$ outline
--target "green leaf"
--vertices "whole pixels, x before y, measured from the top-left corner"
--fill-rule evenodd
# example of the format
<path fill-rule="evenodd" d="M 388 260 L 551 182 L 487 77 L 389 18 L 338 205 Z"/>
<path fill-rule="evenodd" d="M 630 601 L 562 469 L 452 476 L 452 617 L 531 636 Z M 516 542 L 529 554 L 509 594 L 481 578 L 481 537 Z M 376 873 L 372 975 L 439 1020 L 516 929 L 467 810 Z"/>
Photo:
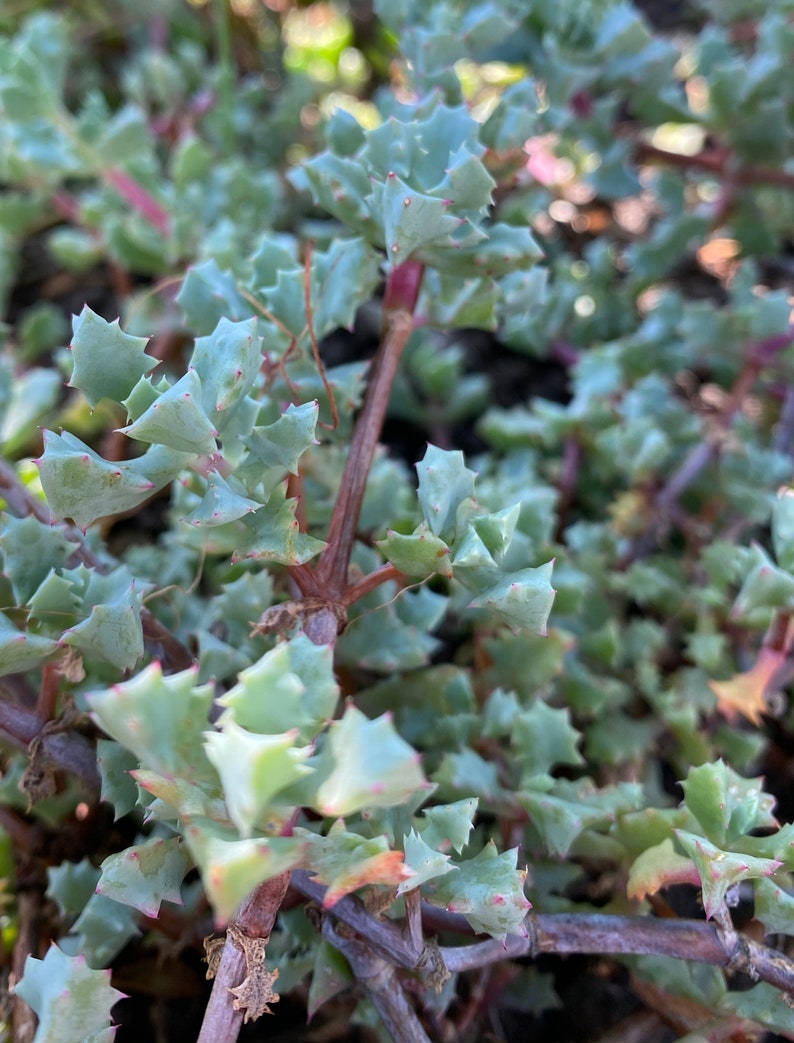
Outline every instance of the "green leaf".
<path fill-rule="evenodd" d="M 754 910 L 754 918 L 762 923 L 766 934 L 779 934 L 794 935 L 794 897 L 789 891 L 785 890 L 771 879 L 763 878 L 755 881 Z"/>
<path fill-rule="evenodd" d="M 685 794 L 685 806 L 696 816 L 708 838 L 719 846 L 729 846 L 740 837 L 757 829 L 768 829 L 778 826 L 777 821 L 772 813 L 776 802 L 774 797 L 763 792 L 763 778 L 747 779 L 740 776 L 720 759 L 716 763 L 704 764 L 690 769 L 687 779 L 681 784 Z"/>
<path fill-rule="evenodd" d="M 192 525 L 200 527 L 213 527 L 223 525 L 256 511 L 261 507 L 260 503 L 243 495 L 233 487 L 231 483 L 238 484 L 232 477 L 229 482 L 217 471 L 208 476 L 206 492 L 200 503 L 184 520 Z"/>
<path fill-rule="evenodd" d="M 474 797 L 450 803 L 426 808 L 417 822 L 423 841 L 436 850 L 445 850 L 451 845 L 459 854 L 468 843 L 478 805 L 478 799 Z"/>
<path fill-rule="evenodd" d="M 221 270 L 213 258 L 203 263 L 189 268 L 176 299 L 185 317 L 186 322 L 196 334 L 210 335 L 222 320 L 240 321 L 250 319 L 255 309 L 242 296 L 232 275 Z"/>
<path fill-rule="evenodd" d="M 243 442 L 257 460 L 267 467 L 279 467 L 294 475 L 298 474 L 298 462 L 303 452 L 312 445 L 316 443 L 315 434 L 319 411 L 319 404 L 315 401 L 298 405 L 290 404 L 282 415 L 272 424 L 253 428 L 248 435 L 243 436 Z"/>
<path fill-rule="evenodd" d="M 5 614 L 0 613 L 0 676 L 12 673 L 21 673 L 37 666 L 58 648 L 54 640 L 21 631 L 11 622 Z"/>
<path fill-rule="evenodd" d="M 293 729 L 280 735 L 263 735 L 247 731 L 227 716 L 222 723 L 220 732 L 205 732 L 205 747 L 208 758 L 219 773 L 230 816 L 243 837 L 250 836 L 263 811 L 279 792 L 300 778 L 311 773 L 305 762 L 311 751 L 310 747 L 296 748 L 295 743 L 299 735 L 298 729 Z"/>
<path fill-rule="evenodd" d="M 34 367 L 14 377 L 8 402 L 4 404 L 0 401 L 0 442 L 7 457 L 11 458 L 34 441 L 37 434 L 36 426 L 52 407 L 57 404 L 61 392 L 62 382 L 58 374 L 50 370 Z"/>
<path fill-rule="evenodd" d="M 775 565 L 761 547 L 754 545 L 751 551 L 751 566 L 734 603 L 733 614 L 751 623 L 757 622 L 762 624 L 767 620 L 772 609 L 781 608 L 786 609 L 794 605 L 794 576 Z"/>
<path fill-rule="evenodd" d="M 57 903 L 62 916 L 69 920 L 75 919 L 81 912 L 95 891 L 95 887 L 101 872 L 86 858 L 78 863 L 64 862 L 57 866 L 52 866 L 47 869 L 48 882 L 47 893 L 48 897 Z"/>
<path fill-rule="evenodd" d="M 355 979 L 345 958 L 336 948 L 324 939 L 321 939 L 316 951 L 307 1001 L 307 1018 L 310 1022 L 315 1013 L 329 1000 L 354 984 Z"/>
<path fill-rule="evenodd" d="M 443 875 L 457 868 L 452 864 L 448 855 L 444 855 L 430 847 L 425 841 L 415 830 L 411 830 L 409 834 L 403 837 L 405 861 L 412 873 L 410 879 L 402 882 L 398 888 L 398 895 L 415 888 L 430 880 Z"/>
<path fill-rule="evenodd" d="M 182 881 L 192 864 L 180 837 L 166 839 L 158 837 L 108 856 L 101 864 L 101 876 L 96 885 L 96 892 L 121 904 L 133 907 L 152 919 L 159 916 L 161 901 L 167 901 L 182 906 L 181 887 Z"/>
<path fill-rule="evenodd" d="M 68 957 L 53 943 L 42 961 L 28 955 L 22 978 L 15 987 L 14 992 L 33 1009 L 40 1020 L 34 1043 L 110 1043 L 115 1033 L 110 1027 L 112 1007 L 125 995 L 110 986 L 110 971 L 90 970 L 82 956 Z"/>
<path fill-rule="evenodd" d="M 477 933 L 486 933 L 503 940 L 509 933 L 525 937 L 527 933 L 524 921 L 531 904 L 525 897 L 524 888 L 527 872 L 517 870 L 517 848 L 498 854 L 494 842 L 490 841 L 476 857 L 458 865 L 459 872 L 449 874 L 436 882 L 431 889 L 434 904 L 444 905 L 448 911 L 462 914 Z"/>
<path fill-rule="evenodd" d="M 388 714 L 371 721 L 354 706 L 348 705 L 341 720 L 332 722 L 322 751 L 312 762 L 320 780 L 316 793 L 316 806 L 325 816 L 345 816 L 367 808 L 392 806 L 402 804 L 414 793 L 429 787 L 419 765 L 419 755 L 397 733 Z"/>
<path fill-rule="evenodd" d="M 232 918 L 241 902 L 261 883 L 303 863 L 307 846 L 300 837 L 279 837 L 232 840 L 218 835 L 215 827 L 210 823 L 197 822 L 186 824 L 184 835 L 191 852 L 200 870 L 205 890 L 215 913 L 216 923 L 223 924 Z"/>
<path fill-rule="evenodd" d="M 723 850 L 701 837 L 686 830 L 676 829 L 675 834 L 684 851 L 696 863 L 701 881 L 704 910 L 708 919 L 723 906 L 727 892 L 743 880 L 772 876 L 783 863 L 774 859 L 760 858 L 745 854 Z"/>
<path fill-rule="evenodd" d="M 141 378 L 158 364 L 158 360 L 144 353 L 149 339 L 125 334 L 120 328 L 118 319 L 109 324 L 86 305 L 79 316 L 73 316 L 73 333 L 71 347 L 74 363 L 70 386 L 80 389 L 93 409 L 104 397 L 120 403 L 127 397 Z"/>
<path fill-rule="evenodd" d="M 569 708 L 554 709 L 539 698 L 531 708 L 520 713 L 516 719 L 512 731 L 512 742 L 517 760 L 526 775 L 539 775 L 549 773 L 552 767 L 562 765 L 575 767 L 585 763 L 577 748 L 582 735 L 571 725 Z"/>
<path fill-rule="evenodd" d="M 460 450 L 446 451 L 429 444 L 425 456 L 416 466 L 418 477 L 418 498 L 426 521 L 434 535 L 441 536 L 454 525 L 458 507 L 463 500 L 473 496 L 476 473 L 465 466 L 463 454 Z"/>
<path fill-rule="evenodd" d="M 128 943 L 132 939 L 140 934 L 136 912 L 129 906 L 123 905 L 101 895 L 92 894 L 72 928 L 71 933 L 76 936 L 76 942 L 79 949 L 91 967 L 108 967 Z"/>
<path fill-rule="evenodd" d="M 772 533 L 775 556 L 779 565 L 788 572 L 794 571 L 794 489 L 785 489 L 778 494 L 773 511 L 772 524 Z"/>
<path fill-rule="evenodd" d="M 118 430 L 129 437 L 146 442 L 159 444 L 180 452 L 212 455 L 217 449 L 216 440 L 218 433 L 203 406 L 204 393 L 198 372 L 191 368 L 185 375 L 160 396 L 131 424 Z"/>
<path fill-rule="evenodd" d="M 95 720 L 111 737 L 136 754 L 142 766 L 165 776 L 179 776 L 188 781 L 214 776 L 203 752 L 203 737 L 213 699 L 213 684 L 196 686 L 197 666 L 167 677 L 155 661 L 133 678 L 104 691 L 90 692 L 86 697 Z"/>
<path fill-rule="evenodd" d="M 235 562 L 247 559 L 264 559 L 288 565 L 302 565 L 323 550 L 325 543 L 303 532 L 296 517 L 297 499 L 286 497 L 287 483 L 283 482 L 273 490 L 267 504 L 243 519 L 246 535 L 239 540 L 232 559 Z"/>
<path fill-rule="evenodd" d="M 700 878 L 696 866 L 690 858 L 686 858 L 675 851 L 672 839 L 668 837 L 660 843 L 648 848 L 637 857 L 630 869 L 626 889 L 629 899 L 643 900 L 647 895 L 655 894 L 660 890 L 671 885 L 684 883 L 697 884 Z"/>
<path fill-rule="evenodd" d="M 64 431 L 61 435 L 45 430 L 43 434 L 45 451 L 37 462 L 42 483 L 53 518 L 62 520 L 71 518 L 83 532 L 97 519 L 126 511 L 138 506 L 175 477 L 190 457 L 157 447 L 131 462 L 107 462 L 77 438 Z"/>
<path fill-rule="evenodd" d="M 131 670 L 143 654 L 144 648 L 141 618 L 141 598 L 125 567 L 104 575 L 97 573 L 89 576 L 81 607 L 89 612 L 87 618 L 64 631 L 59 643 L 76 647 L 86 654 L 97 656 L 111 663 L 120 670 Z"/>
<path fill-rule="evenodd" d="M 547 623 L 556 591 L 549 582 L 553 566 L 553 561 L 536 568 L 526 569 L 504 576 L 499 582 L 482 592 L 470 602 L 469 608 L 486 608 L 502 621 L 515 628 L 525 628 L 545 636 Z"/>
<path fill-rule="evenodd" d="M 252 390 L 262 362 L 262 339 L 257 333 L 257 319 L 253 318 L 237 323 L 223 316 L 210 336 L 196 338 L 189 368 L 195 370 L 200 378 L 203 410 L 221 428 L 223 419 L 220 415 L 226 413 Z"/>
<path fill-rule="evenodd" d="M 443 540 L 429 532 L 427 526 L 423 523 L 410 535 L 404 535 L 389 529 L 385 540 L 375 541 L 384 558 L 405 574 L 425 578 L 436 573 L 446 576 L 452 576 L 452 569 L 449 563 L 450 548 Z"/>
<path fill-rule="evenodd" d="M 18 518 L 3 514 L 0 535 L 0 548 L 3 554 L 3 573 L 11 582 L 18 605 L 23 605 L 28 601 L 53 568 L 59 567 L 79 545 L 76 541 L 70 540 L 62 527 L 46 525 L 33 516 Z"/>
<path fill-rule="evenodd" d="M 402 852 L 389 849 L 387 840 L 383 836 L 367 839 L 345 830 L 343 821 L 339 820 L 332 825 L 326 838 L 319 836 L 299 827 L 295 828 L 295 835 L 310 842 L 306 862 L 307 866 L 327 888 L 323 903 L 328 909 L 344 896 L 368 884 L 395 886 L 410 878 L 410 870 L 405 864 Z"/>
<path fill-rule="evenodd" d="M 448 214 L 448 201 L 414 192 L 392 171 L 388 175 L 380 193 L 376 193 L 374 206 L 380 207 L 384 229 L 385 245 L 389 265 L 396 268 L 423 247 L 433 243 L 452 244 L 451 234 L 459 228 L 460 220 Z"/>
<path fill-rule="evenodd" d="M 138 767 L 138 762 L 134 755 L 117 742 L 100 738 L 97 742 L 97 764 L 101 779 L 101 800 L 111 804 L 114 809 L 114 820 L 117 821 L 131 811 L 137 803 L 138 789 L 129 772 Z"/>
<path fill-rule="evenodd" d="M 44 436 L 45 452 L 38 462 L 42 485 L 53 516 L 59 519 L 71 518 L 79 528 L 85 530 L 95 519 L 114 513 L 120 513 L 138 505 L 155 491 L 155 484 L 135 470 L 131 464 L 107 462 L 77 438 L 65 432 L 61 436 L 46 430 Z"/>
<path fill-rule="evenodd" d="M 781 1033 L 788 1038 L 794 1031 L 794 1011 L 786 1000 L 786 996 L 777 988 L 767 983 L 759 983 L 745 991 L 727 993 L 720 1002 L 720 1009 L 727 1010 L 741 1018 L 745 1018 L 763 1025 L 772 1031 Z"/>
<path fill-rule="evenodd" d="M 276 736 L 297 728 L 301 742 L 307 742 L 316 736 L 333 714 L 340 693 L 333 672 L 333 652 L 329 645 L 316 645 L 304 635 L 300 634 L 290 640 L 279 643 L 250 667 L 240 673 L 238 683 L 218 699 L 218 704 L 223 707 L 239 726 L 252 732 Z M 219 723 L 223 725 L 225 714 Z"/>

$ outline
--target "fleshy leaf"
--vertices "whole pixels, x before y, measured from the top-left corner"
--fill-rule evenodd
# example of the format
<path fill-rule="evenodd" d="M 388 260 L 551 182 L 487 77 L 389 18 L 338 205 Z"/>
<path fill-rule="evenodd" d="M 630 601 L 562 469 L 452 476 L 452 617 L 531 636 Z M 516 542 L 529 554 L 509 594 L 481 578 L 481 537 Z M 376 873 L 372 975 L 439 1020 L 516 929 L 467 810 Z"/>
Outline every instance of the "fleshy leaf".
<path fill-rule="evenodd" d="M 399 736 L 388 713 L 372 721 L 350 704 L 341 719 L 331 724 L 324 747 L 312 763 L 322 780 L 317 788 L 316 807 L 326 816 L 344 816 L 370 807 L 386 807 L 400 804 L 417 791 L 428 788 L 428 784 L 419 765 L 419 754 Z"/>
<path fill-rule="evenodd" d="M 3 515 L 0 536 L 0 548 L 3 554 L 3 572 L 11 582 L 17 603 L 24 605 L 48 575 L 51 569 L 60 566 L 78 546 L 76 541 L 70 540 L 62 527 L 46 525 L 33 516 L 21 518 Z"/>
<path fill-rule="evenodd" d="M 210 527 L 222 525 L 258 510 L 262 504 L 243 495 L 234 489 L 228 481 L 218 472 L 212 472 L 208 478 L 206 492 L 201 502 L 184 520 L 195 526 Z"/>
<path fill-rule="evenodd" d="M 292 474 L 298 474 L 298 461 L 303 452 L 315 442 L 315 434 L 319 411 L 319 404 L 315 401 L 298 405 L 290 404 L 283 414 L 272 424 L 253 428 L 249 435 L 243 436 L 243 441 L 255 458 L 267 467 L 280 467 Z"/>
<path fill-rule="evenodd" d="M 311 978 L 307 1006 L 307 1020 L 310 1022 L 316 1012 L 329 1000 L 353 984 L 355 979 L 345 958 L 340 951 L 324 939 L 321 939 L 317 947 Z"/>
<path fill-rule="evenodd" d="M 460 219 L 448 215 L 448 201 L 418 193 L 403 182 L 394 172 L 389 172 L 381 191 L 376 194 L 374 205 L 381 207 L 386 250 L 389 264 L 394 267 L 403 263 L 415 252 L 425 246 L 435 243 L 451 244 L 451 236 L 461 224 Z"/>
<path fill-rule="evenodd" d="M 167 839 L 156 838 L 109 856 L 100 864 L 101 876 L 96 886 L 96 892 L 122 904 L 130 906 L 153 918 L 158 916 L 162 900 L 182 906 L 181 884 L 185 875 L 191 867 L 191 861 L 179 836 Z"/>
<path fill-rule="evenodd" d="M 755 857 L 746 854 L 722 850 L 705 839 L 685 830 L 679 829 L 674 833 L 686 853 L 695 863 L 699 872 L 702 890 L 704 910 L 708 920 L 721 907 L 730 888 L 744 880 L 772 876 L 782 864 L 779 860 Z"/>
<path fill-rule="evenodd" d="M 45 450 L 38 462 L 41 480 L 53 516 L 58 519 L 71 519 L 83 531 L 97 518 L 123 512 L 140 504 L 157 489 L 155 483 L 143 475 L 130 463 L 106 461 L 78 439 L 65 432 L 61 435 L 45 430 L 43 434 Z"/>
<path fill-rule="evenodd" d="M 129 773 L 138 767 L 137 757 L 114 740 L 100 739 L 97 742 L 97 762 L 101 779 L 101 799 L 114 807 L 114 820 L 120 819 L 134 808 L 137 802 L 138 791 L 135 783 Z"/>
<path fill-rule="evenodd" d="M 627 884 L 627 896 L 631 899 L 640 900 L 668 886 L 684 883 L 698 885 L 700 878 L 697 868 L 691 859 L 680 855 L 675 851 L 672 839 L 668 838 L 659 844 L 649 848 L 640 854 L 631 867 Z"/>
<path fill-rule="evenodd" d="M 539 698 L 529 709 L 520 713 L 513 726 L 512 739 L 518 761 L 526 774 L 533 775 L 548 773 L 553 766 L 562 765 L 574 767 L 585 763 L 576 746 L 582 735 L 571 725 L 569 708 L 553 708 Z"/>
<path fill-rule="evenodd" d="M 734 721 L 740 713 L 756 726 L 760 726 L 762 715 L 768 712 L 767 696 L 772 679 L 786 659 L 786 654 L 782 650 L 763 646 L 753 667 L 748 671 L 738 674 L 726 681 L 709 681 L 709 686 L 717 697 L 717 706 L 721 713 L 730 721 Z"/>
<path fill-rule="evenodd" d="M 410 879 L 401 883 L 397 890 L 398 895 L 421 885 L 429 880 L 443 875 L 457 868 L 450 862 L 450 857 L 432 849 L 414 829 L 403 838 L 406 865 L 411 869 L 413 875 Z"/>
<path fill-rule="evenodd" d="M 38 665 L 58 647 L 54 640 L 21 631 L 11 622 L 5 614 L 0 613 L 0 676 L 12 673 L 21 673 Z"/>
<path fill-rule="evenodd" d="M 109 1043 L 115 1034 L 110 1028 L 112 1007 L 125 995 L 110 986 L 110 971 L 89 969 L 83 956 L 68 957 L 53 943 L 42 961 L 28 955 L 23 975 L 13 991 L 37 1013 L 39 1023 L 35 1038 L 36 1043 Z"/>
<path fill-rule="evenodd" d="M 122 670 L 131 670 L 143 654 L 144 648 L 141 618 L 141 598 L 125 569 L 117 569 L 112 574 L 91 576 L 83 601 L 83 608 L 90 608 L 88 618 L 64 631 L 59 643 L 75 647 L 86 654 L 98 656 Z"/>
<path fill-rule="evenodd" d="M 214 258 L 189 268 L 176 299 L 181 308 L 187 323 L 196 334 L 210 335 L 223 319 L 237 321 L 251 318 L 254 310 L 240 293 L 233 277 L 229 272 L 221 271 Z"/>
<path fill-rule="evenodd" d="M 498 618 L 515 628 L 521 627 L 544 635 L 555 594 L 550 582 L 554 561 L 535 568 L 525 569 L 505 576 L 470 602 L 470 608 L 486 608 Z"/>
<path fill-rule="evenodd" d="M 476 473 L 465 466 L 463 454 L 460 450 L 446 451 L 429 444 L 425 456 L 416 466 L 419 478 L 418 497 L 424 516 L 432 532 L 440 537 L 454 525 L 457 509 L 462 500 L 473 496 Z"/>
<path fill-rule="evenodd" d="M 331 646 L 316 645 L 304 635 L 300 634 L 287 642 L 279 643 L 250 667 L 240 673 L 238 683 L 218 699 L 219 706 L 226 707 L 237 724 L 250 731 L 262 734 L 279 735 L 296 727 L 301 742 L 307 742 L 317 734 L 333 714 L 340 693 L 333 672 Z"/>
<path fill-rule="evenodd" d="M 215 440 L 218 434 L 202 404 L 203 392 L 201 380 L 196 370 L 191 369 L 170 388 L 162 394 L 131 424 L 119 430 L 129 437 L 146 442 L 159 444 L 180 452 L 202 454 L 213 454 L 217 448 Z"/>
<path fill-rule="evenodd" d="M 128 335 L 120 329 L 119 320 L 109 323 L 94 312 L 86 305 L 79 316 L 73 316 L 73 334 L 71 346 L 74 362 L 70 386 L 81 389 L 92 408 L 97 406 L 104 397 L 120 403 L 127 397 L 140 379 L 158 364 L 158 360 L 145 354 L 147 338 Z"/>
<path fill-rule="evenodd" d="M 442 851 L 451 845 L 459 854 L 468 843 L 479 801 L 475 796 L 455 802 L 426 808 L 418 822 L 422 838 L 430 847 Z"/>
<path fill-rule="evenodd" d="M 87 699 L 97 723 L 113 738 L 136 754 L 144 767 L 166 776 L 180 776 L 190 781 L 199 773 L 200 777 L 212 772 L 203 752 L 203 737 L 213 699 L 213 684 L 196 686 L 197 667 L 165 677 L 159 663 L 154 662 L 132 679 L 115 685 L 105 691 L 88 693 Z"/>
<path fill-rule="evenodd" d="M 239 840 L 224 839 L 206 827 L 196 823 L 189 823 L 185 829 L 185 838 L 200 870 L 203 883 L 218 923 L 224 923 L 233 917 L 240 903 L 259 884 L 302 863 L 307 845 L 300 837 L 255 838 Z"/>
<path fill-rule="evenodd" d="M 729 845 L 743 835 L 758 829 L 774 828 L 779 824 L 772 813 L 776 799 L 763 791 L 763 778 L 746 779 L 736 773 L 720 759 L 714 763 L 708 763 L 690 769 L 687 779 L 682 782 L 687 809 L 695 815 L 707 836 L 712 842 L 722 846 Z"/>
<path fill-rule="evenodd" d="M 517 848 L 499 854 L 494 843 L 490 841 L 476 857 L 458 865 L 459 872 L 448 874 L 432 885 L 432 899 L 435 904 L 443 904 L 448 911 L 462 913 L 475 931 L 487 933 L 496 938 L 503 939 L 509 934 L 526 936 L 525 917 L 531 905 L 523 893 L 527 873 L 516 868 Z"/>
<path fill-rule="evenodd" d="M 339 820 L 333 824 L 325 838 L 296 827 L 295 834 L 310 841 L 307 866 L 327 888 L 323 903 L 327 909 L 344 896 L 368 884 L 396 886 L 410 878 L 411 870 L 405 865 L 403 853 L 389 849 L 386 839 L 381 836 L 369 839 L 346 831 L 343 822 Z"/>
<path fill-rule="evenodd" d="M 69 920 L 75 919 L 81 912 L 95 891 L 95 887 L 101 872 L 86 858 L 78 863 L 64 862 L 57 866 L 47 867 L 48 883 L 47 896 L 56 902 L 62 915 Z"/>
<path fill-rule="evenodd" d="M 779 934 L 794 935 L 794 896 L 772 880 L 764 878 L 756 880 L 755 884 L 754 905 L 754 918 L 762 923 L 767 934 Z"/>
<path fill-rule="evenodd" d="M 388 529 L 386 539 L 375 542 L 385 559 L 406 575 L 427 577 L 436 573 L 446 576 L 452 576 L 452 569 L 449 563 L 450 549 L 444 541 L 430 533 L 426 525 L 422 524 L 410 535 L 404 535 Z"/>
<path fill-rule="evenodd" d="M 243 837 L 250 836 L 257 821 L 263 811 L 277 793 L 311 771 L 304 763 L 310 752 L 310 747 L 296 748 L 295 743 L 299 734 L 297 728 L 282 734 L 264 735 L 246 731 L 229 717 L 223 722 L 221 732 L 205 732 L 205 747 L 208 757 L 220 776 L 230 816 Z"/>
<path fill-rule="evenodd" d="M 274 489 L 267 504 L 243 520 L 248 534 L 242 537 L 231 559 L 236 562 L 245 559 L 265 559 L 288 565 L 303 564 L 321 551 L 325 543 L 301 531 L 296 515 L 297 499 L 286 497 L 286 482 Z"/>
<path fill-rule="evenodd" d="M 781 991 L 772 985 L 764 982 L 755 985 L 746 991 L 726 993 L 720 1003 L 720 1008 L 731 1012 L 741 1018 L 745 1018 L 758 1023 L 775 1032 L 782 1033 L 784 1038 L 790 1038 L 794 1033 L 794 1011 Z"/>
<path fill-rule="evenodd" d="M 78 936 L 79 951 L 84 954 L 89 964 L 94 967 L 106 967 L 112 962 L 130 940 L 140 934 L 136 913 L 132 908 L 95 893 L 89 899 L 70 932 Z"/>
<path fill-rule="evenodd" d="M 237 323 L 223 316 L 214 331 L 207 337 L 197 337 L 189 367 L 197 372 L 201 382 L 203 409 L 208 416 L 212 416 L 216 423 L 220 423 L 218 415 L 227 411 L 250 392 L 256 379 L 262 360 L 262 338 L 257 335 L 257 319 L 253 318 Z"/>

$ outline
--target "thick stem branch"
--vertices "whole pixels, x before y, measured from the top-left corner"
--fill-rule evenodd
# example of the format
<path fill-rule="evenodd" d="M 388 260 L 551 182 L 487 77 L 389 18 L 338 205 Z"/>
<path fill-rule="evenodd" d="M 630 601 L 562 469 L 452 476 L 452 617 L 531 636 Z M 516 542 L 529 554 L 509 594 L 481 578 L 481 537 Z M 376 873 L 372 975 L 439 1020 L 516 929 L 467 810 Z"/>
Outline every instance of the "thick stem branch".
<path fill-rule="evenodd" d="M 234 998 L 229 990 L 240 985 L 247 974 L 246 955 L 227 937 L 216 971 L 212 992 L 204 1017 L 198 1043 L 236 1043 L 245 1014 L 242 1009 L 235 1010 L 233 1004 Z M 250 938 L 268 940 L 290 881 L 290 872 L 285 872 L 262 884 L 252 892 L 242 905 L 234 921 L 237 927 Z"/>
<path fill-rule="evenodd" d="M 387 332 L 374 361 L 363 408 L 355 427 L 327 537 L 328 548 L 322 555 L 316 570 L 317 577 L 326 596 L 341 600 L 346 586 L 349 562 L 370 468 L 374 457 L 387 409 L 392 386 L 405 346 L 413 328 L 412 313 L 401 311 L 390 315 Z"/>
<path fill-rule="evenodd" d="M 367 942 L 348 936 L 344 930 L 335 929 L 330 916 L 323 920 L 323 934 L 346 958 L 359 983 L 364 987 L 395 1043 L 431 1043 L 425 1032 L 398 979 L 393 965 L 382 957 L 374 954 Z"/>

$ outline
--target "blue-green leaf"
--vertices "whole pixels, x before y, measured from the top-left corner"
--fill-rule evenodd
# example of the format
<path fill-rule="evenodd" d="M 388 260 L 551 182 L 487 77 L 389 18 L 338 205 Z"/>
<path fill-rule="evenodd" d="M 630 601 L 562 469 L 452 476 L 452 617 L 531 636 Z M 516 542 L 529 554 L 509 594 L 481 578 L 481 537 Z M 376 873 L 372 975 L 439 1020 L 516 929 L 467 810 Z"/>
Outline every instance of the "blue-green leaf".
<path fill-rule="evenodd" d="M 147 338 L 128 335 L 120 329 L 119 320 L 109 323 L 85 305 L 79 316 L 73 317 L 73 334 L 71 346 L 74 364 L 70 385 L 81 390 L 92 407 L 96 407 L 104 397 L 120 403 L 127 397 L 141 378 L 158 364 L 158 360 L 145 354 Z"/>

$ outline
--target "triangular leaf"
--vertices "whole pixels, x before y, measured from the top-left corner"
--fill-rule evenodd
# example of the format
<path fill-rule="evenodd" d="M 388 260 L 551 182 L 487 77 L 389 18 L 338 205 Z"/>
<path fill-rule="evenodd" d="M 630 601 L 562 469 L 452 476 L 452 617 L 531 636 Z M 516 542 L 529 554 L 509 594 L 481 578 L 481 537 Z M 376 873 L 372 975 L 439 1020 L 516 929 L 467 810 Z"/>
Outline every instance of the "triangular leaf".
<path fill-rule="evenodd" d="M 104 397 L 122 403 L 141 378 L 158 364 L 158 360 L 145 354 L 147 338 L 128 335 L 120 329 L 119 320 L 109 323 L 94 312 L 86 305 L 79 316 L 73 316 L 73 334 L 71 346 L 74 364 L 70 385 L 81 390 L 92 407 L 96 407 Z"/>
<path fill-rule="evenodd" d="M 155 918 L 159 915 L 161 901 L 167 901 L 182 906 L 181 887 L 183 878 L 191 867 L 191 860 L 180 838 L 174 837 L 167 839 L 158 837 L 109 856 L 101 863 L 101 876 L 96 886 L 97 893 L 138 910 L 148 917 Z"/>
<path fill-rule="evenodd" d="M 89 969 L 83 956 L 68 957 L 53 943 L 42 961 L 28 955 L 22 978 L 15 987 L 14 992 L 34 1010 L 40 1020 L 34 1043 L 85 1043 L 88 1039 L 110 1043 L 113 1034 L 110 1030 L 112 1007 L 125 995 L 110 986 L 110 971 Z"/>
<path fill-rule="evenodd" d="M 402 803 L 415 792 L 427 788 L 428 784 L 419 765 L 419 755 L 396 732 L 390 715 L 386 714 L 372 721 L 352 705 L 348 705 L 342 719 L 331 724 L 323 750 L 312 762 L 322 780 L 317 788 L 316 807 L 326 816 L 344 816 L 366 808 L 392 806 Z"/>

